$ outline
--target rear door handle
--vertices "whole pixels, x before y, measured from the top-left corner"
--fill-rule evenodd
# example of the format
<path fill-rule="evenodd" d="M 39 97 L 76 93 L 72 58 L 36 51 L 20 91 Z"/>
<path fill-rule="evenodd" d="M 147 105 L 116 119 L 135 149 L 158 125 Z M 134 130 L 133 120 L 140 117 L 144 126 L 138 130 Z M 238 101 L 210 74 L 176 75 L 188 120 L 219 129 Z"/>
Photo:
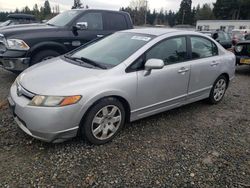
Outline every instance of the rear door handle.
<path fill-rule="evenodd" d="M 100 35 L 102 34 L 96 36 L 99 38 L 101 38 L 105 35 Z"/>
<path fill-rule="evenodd" d="M 188 68 L 182 67 L 182 68 L 178 70 L 178 73 L 182 74 L 188 72 L 190 70 Z"/>
<path fill-rule="evenodd" d="M 213 66 L 217 66 L 219 63 L 220 62 L 214 61 L 209 65 Z"/>

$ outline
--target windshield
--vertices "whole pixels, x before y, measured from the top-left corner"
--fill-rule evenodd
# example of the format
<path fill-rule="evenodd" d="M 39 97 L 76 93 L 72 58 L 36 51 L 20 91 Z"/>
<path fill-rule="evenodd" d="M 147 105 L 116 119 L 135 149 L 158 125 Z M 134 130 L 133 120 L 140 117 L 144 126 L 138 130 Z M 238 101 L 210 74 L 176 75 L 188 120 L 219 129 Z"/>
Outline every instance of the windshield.
<path fill-rule="evenodd" d="M 8 20 L 0 24 L 0 26 L 8 26 L 11 22 L 11 20 Z"/>
<path fill-rule="evenodd" d="M 240 31 L 233 31 L 233 35 L 232 33 L 233 37 L 233 38 L 242 39 L 244 38 L 244 34 Z"/>
<path fill-rule="evenodd" d="M 149 35 L 145 35 L 141 34 L 120 32 L 107 37 L 80 50 L 73 54 L 72 57 L 77 58 L 85 58 L 108 67 L 113 67 L 119 64 L 125 60 L 129 57 L 139 49 L 151 40 L 152 40 L 153 36 Z"/>
<path fill-rule="evenodd" d="M 231 39 L 229 34 L 220 32 L 218 33 L 219 37 L 219 40 L 226 41 L 230 41 Z"/>
<path fill-rule="evenodd" d="M 77 16 L 79 15 L 80 11 L 74 10 L 69 10 L 71 11 L 66 11 L 56 16 L 47 22 L 47 24 L 61 27 L 65 26 Z"/>

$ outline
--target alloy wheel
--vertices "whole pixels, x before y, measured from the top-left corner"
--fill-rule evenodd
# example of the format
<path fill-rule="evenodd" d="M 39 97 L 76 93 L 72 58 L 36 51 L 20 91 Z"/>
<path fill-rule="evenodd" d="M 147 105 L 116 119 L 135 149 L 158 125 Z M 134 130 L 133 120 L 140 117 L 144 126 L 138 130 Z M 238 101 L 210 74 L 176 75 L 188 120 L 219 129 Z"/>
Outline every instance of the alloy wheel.
<path fill-rule="evenodd" d="M 215 86 L 213 94 L 215 102 L 216 101 L 220 101 L 223 97 L 225 93 L 227 84 L 226 85 L 226 81 L 223 79 L 219 79 L 221 80 L 218 80 Z"/>
<path fill-rule="evenodd" d="M 92 121 L 92 133 L 95 138 L 99 140 L 104 140 L 108 139 L 114 135 L 117 131 L 119 128 L 121 124 L 122 118 L 121 110 L 116 106 L 113 105 L 109 105 L 102 108 L 102 109 L 97 112 Z"/>

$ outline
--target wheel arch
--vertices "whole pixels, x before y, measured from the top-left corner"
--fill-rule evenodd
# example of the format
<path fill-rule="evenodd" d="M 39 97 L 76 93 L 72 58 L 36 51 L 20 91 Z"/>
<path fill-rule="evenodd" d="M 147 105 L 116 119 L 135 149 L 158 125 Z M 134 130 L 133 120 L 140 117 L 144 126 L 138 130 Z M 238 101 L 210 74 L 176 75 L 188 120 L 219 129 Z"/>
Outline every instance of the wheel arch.
<path fill-rule="evenodd" d="M 120 101 L 122 104 L 124 108 L 125 112 L 125 121 L 126 123 L 130 122 L 131 108 L 129 103 L 127 99 L 124 99 L 126 98 L 119 95 L 107 95 L 109 96 L 105 96 L 98 99 L 93 102 L 89 105 L 88 106 L 87 110 L 85 112 L 82 116 L 81 122 L 80 125 L 83 123 L 84 119 L 89 112 L 93 106 L 102 100 L 108 98 L 114 98 Z"/>
<path fill-rule="evenodd" d="M 63 45 L 59 43 L 55 42 L 51 42 L 50 41 L 46 42 L 42 42 L 37 44 L 31 48 L 28 54 L 31 58 L 32 60 L 32 57 L 40 51 L 47 50 L 53 50 L 59 53 L 59 54 L 63 54 L 67 52 L 67 48 Z"/>
<path fill-rule="evenodd" d="M 223 76 L 225 76 L 227 80 L 227 88 L 228 88 L 230 80 L 229 74 L 227 73 L 223 73 L 218 77 Z"/>

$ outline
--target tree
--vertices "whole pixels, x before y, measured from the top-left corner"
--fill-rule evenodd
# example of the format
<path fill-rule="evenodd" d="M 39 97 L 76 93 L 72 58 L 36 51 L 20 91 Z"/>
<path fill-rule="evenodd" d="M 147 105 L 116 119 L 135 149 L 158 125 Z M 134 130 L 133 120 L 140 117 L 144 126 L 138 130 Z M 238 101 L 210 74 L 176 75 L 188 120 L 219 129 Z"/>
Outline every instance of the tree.
<path fill-rule="evenodd" d="M 217 19 L 236 19 L 237 17 L 237 13 L 239 9 L 240 5 L 241 4 L 239 0 L 217 0 L 214 4 L 214 8 L 213 10 L 214 14 Z"/>
<path fill-rule="evenodd" d="M 180 6 L 180 8 L 178 12 L 178 20 L 177 18 L 178 24 L 191 24 L 189 25 L 193 24 L 192 6 L 192 0 L 182 0 Z"/>
<path fill-rule="evenodd" d="M 74 6 L 73 4 L 72 9 L 82 8 L 82 4 L 80 0 L 74 0 Z"/>
<path fill-rule="evenodd" d="M 29 14 L 31 14 L 31 11 L 29 7 L 27 6 L 26 6 L 22 9 L 22 13 Z"/>
<path fill-rule="evenodd" d="M 129 7 L 131 10 L 131 12 L 133 16 L 133 20 L 135 24 L 139 25 L 143 25 L 145 23 L 145 19 L 147 14 L 147 1 L 145 0 L 132 0 L 130 3 Z"/>
<path fill-rule="evenodd" d="M 48 0 L 46 0 L 44 4 L 44 13 L 45 17 L 49 16 L 51 13 L 51 9 L 50 4 Z"/>
<path fill-rule="evenodd" d="M 147 2 L 146 0 L 132 0 L 130 3 L 129 7 L 132 9 L 136 9 L 137 7 L 137 9 L 144 8 L 145 10 Z"/>
<path fill-rule="evenodd" d="M 176 23 L 176 14 L 170 10 L 168 14 L 168 22 L 169 26 L 173 27 Z"/>
<path fill-rule="evenodd" d="M 213 10 L 209 4 L 204 4 L 201 9 L 200 6 L 197 6 L 196 13 L 196 20 L 211 20 L 215 18 L 213 12 Z"/>
<path fill-rule="evenodd" d="M 33 8 L 33 13 L 35 17 L 39 17 L 40 12 L 39 11 L 38 5 L 36 3 Z"/>

